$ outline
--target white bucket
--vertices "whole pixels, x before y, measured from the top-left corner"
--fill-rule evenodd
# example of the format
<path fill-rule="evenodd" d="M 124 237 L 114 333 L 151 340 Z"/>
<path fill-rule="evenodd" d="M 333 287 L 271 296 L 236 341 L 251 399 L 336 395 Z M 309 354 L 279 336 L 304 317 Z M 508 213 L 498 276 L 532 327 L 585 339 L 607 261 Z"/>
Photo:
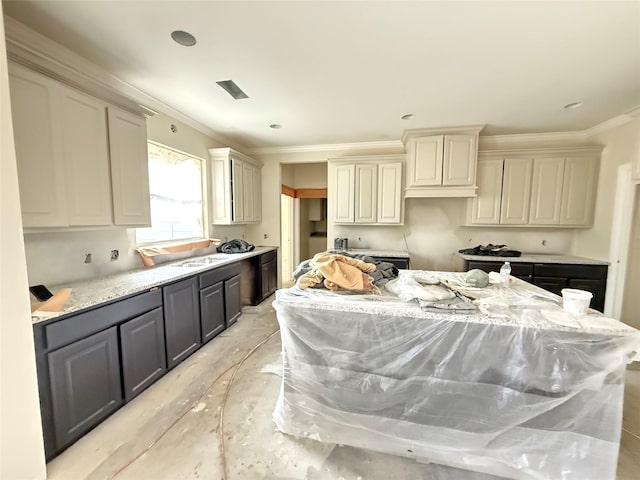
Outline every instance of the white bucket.
<path fill-rule="evenodd" d="M 576 289 L 565 288 L 561 291 L 563 298 L 563 309 L 568 312 L 574 315 L 582 315 L 587 313 L 592 296 L 592 293 L 587 291 Z"/>

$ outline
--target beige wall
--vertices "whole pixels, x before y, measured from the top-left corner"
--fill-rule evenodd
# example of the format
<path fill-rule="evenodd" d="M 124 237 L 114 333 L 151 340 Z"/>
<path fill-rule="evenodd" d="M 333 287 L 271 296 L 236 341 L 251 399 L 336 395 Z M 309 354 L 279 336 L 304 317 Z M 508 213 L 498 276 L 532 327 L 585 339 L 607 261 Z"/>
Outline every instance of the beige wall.
<path fill-rule="evenodd" d="M 324 163 L 298 164 L 293 166 L 294 182 L 294 186 L 296 189 L 303 188 L 327 188 L 327 162 L 322 162 Z"/>
<path fill-rule="evenodd" d="M 576 255 L 608 261 L 611 242 L 611 235 L 617 176 L 618 166 L 627 163 L 635 162 L 640 154 L 640 117 L 620 126 L 612 128 L 588 138 L 589 143 L 597 144 L 605 146 L 601 159 L 594 222 L 594 228 L 576 231 L 574 251 Z"/>
<path fill-rule="evenodd" d="M 4 32 L 4 25 L 0 21 L 0 147 L 0 346 L 0 477 L 4 480 L 18 480 L 45 479 L 46 475 L 37 383 L 32 329 L 30 314 L 29 298 L 19 200 L 17 174 L 10 106 Z M 0 5 L 0 19 L 3 11 Z"/>

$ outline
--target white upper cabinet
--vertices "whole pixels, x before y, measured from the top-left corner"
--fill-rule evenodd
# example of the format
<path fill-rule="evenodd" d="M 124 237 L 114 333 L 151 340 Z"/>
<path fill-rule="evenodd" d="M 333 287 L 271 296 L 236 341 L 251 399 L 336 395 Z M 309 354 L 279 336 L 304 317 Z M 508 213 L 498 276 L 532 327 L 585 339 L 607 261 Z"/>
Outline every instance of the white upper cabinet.
<path fill-rule="evenodd" d="M 471 217 L 470 224 L 495 225 L 500 224 L 500 210 L 502 194 L 502 189 L 503 167 L 504 161 L 501 159 L 479 159 L 478 163 L 477 178 L 478 192 L 477 196 L 472 199 Z"/>
<path fill-rule="evenodd" d="M 213 148 L 208 151 L 211 159 L 211 194 L 212 204 L 211 209 L 213 216 L 211 223 L 221 225 L 252 223 L 260 222 L 262 217 L 261 212 L 261 163 L 229 148 Z"/>
<path fill-rule="evenodd" d="M 562 197 L 565 159 L 562 157 L 553 157 L 545 158 L 534 158 L 529 223 L 533 225 L 539 224 L 544 225 L 554 225 L 560 223 L 560 210 Z"/>
<path fill-rule="evenodd" d="M 376 223 L 377 219 L 377 164 L 355 164 L 355 210 L 354 223 Z"/>
<path fill-rule="evenodd" d="M 532 168 L 532 159 L 505 159 L 504 163 L 500 223 L 507 225 L 523 225 L 528 223 L 530 200 Z"/>
<path fill-rule="evenodd" d="M 587 227 L 592 225 L 595 202 L 600 155 L 602 148 L 598 146 L 585 147 L 545 148 L 482 152 L 478 164 L 478 196 L 469 202 L 468 225 L 490 225 L 552 227 Z"/>
<path fill-rule="evenodd" d="M 41 74 L 12 63 L 10 67 L 10 86 L 23 224 L 25 228 L 130 225 L 150 225 L 145 120 L 141 117 L 114 109 L 118 114 L 111 115 L 112 108 L 102 101 L 69 87 Z"/>
<path fill-rule="evenodd" d="M 114 218 L 116 225 L 145 226 L 151 226 L 150 207 L 146 120 L 138 116 L 110 106 L 108 110 L 109 134 Z"/>
<path fill-rule="evenodd" d="M 599 158 L 591 156 L 586 157 L 574 157 L 565 159 L 564 174 L 562 192 L 562 200 L 560 214 L 560 223 L 566 225 L 585 226 L 593 223 L 593 218 L 596 195 L 599 165 Z"/>
<path fill-rule="evenodd" d="M 370 225 L 385 224 L 399 224 L 403 222 L 402 172 L 403 156 L 394 155 L 379 157 L 349 157 L 341 159 L 333 159 L 329 161 L 329 172 L 328 206 L 332 222 L 343 224 L 366 224 Z"/>
<path fill-rule="evenodd" d="M 408 162 L 405 197 L 473 197 L 476 193 L 476 169 L 478 152 L 478 135 L 484 125 L 476 126 L 434 129 L 406 130 L 403 136 L 403 141 L 406 145 L 408 156 Z"/>
<path fill-rule="evenodd" d="M 107 130 L 106 105 L 102 102 L 70 88 L 61 86 L 60 103 L 61 101 L 60 118 L 62 129 L 62 150 L 64 159 L 67 195 L 68 222 L 69 226 L 96 225 L 109 225 L 113 222 L 112 213 L 111 182 L 109 167 L 109 150 Z"/>
<path fill-rule="evenodd" d="M 390 163 L 382 163 L 378 165 L 378 194 L 377 217 L 377 223 L 384 224 L 397 224 L 402 223 L 402 162 L 394 162 Z"/>
<path fill-rule="evenodd" d="M 9 72 L 12 114 L 23 223 L 24 228 L 68 226 L 65 184 L 65 168 L 62 150 L 61 126 L 56 117 L 58 84 L 52 80 L 26 69 L 12 65 Z"/>

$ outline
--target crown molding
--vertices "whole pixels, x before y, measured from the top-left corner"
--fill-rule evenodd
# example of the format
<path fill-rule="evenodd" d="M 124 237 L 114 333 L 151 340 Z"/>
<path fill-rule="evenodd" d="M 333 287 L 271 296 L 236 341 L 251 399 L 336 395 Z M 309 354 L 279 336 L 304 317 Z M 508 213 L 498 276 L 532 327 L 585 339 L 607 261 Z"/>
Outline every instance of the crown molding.
<path fill-rule="evenodd" d="M 248 150 L 250 154 L 266 155 L 267 154 L 322 152 L 337 151 L 354 151 L 366 149 L 383 150 L 389 149 L 394 150 L 400 149 L 404 150 L 404 144 L 396 139 L 389 141 L 383 141 L 361 142 L 352 143 L 330 144 L 305 145 L 297 146 L 271 147 L 252 148 Z"/>
<path fill-rule="evenodd" d="M 28 27 L 9 16 L 5 15 L 4 18 L 7 55 L 10 60 L 49 76 L 66 84 L 140 115 L 148 117 L 160 112 L 164 113 L 219 142 L 240 149 L 246 148 L 235 143 L 181 112 L 106 71 L 101 67 Z"/>
<path fill-rule="evenodd" d="M 524 134 L 516 134 L 485 136 L 479 136 L 479 151 L 487 150 L 509 146 L 515 146 L 526 143 L 545 143 L 554 142 L 561 143 L 584 142 L 587 138 L 584 131 L 572 131 L 568 132 L 552 132 Z"/>
<path fill-rule="evenodd" d="M 490 157 L 521 156 L 552 155 L 558 154 L 565 156 L 599 154 L 606 148 L 602 145 L 588 145 L 586 146 L 567 146 L 545 147 L 523 147 L 513 146 L 509 148 L 500 147 L 493 149 L 482 150 L 478 152 L 479 157 L 485 158 Z"/>
<path fill-rule="evenodd" d="M 401 142 L 404 144 L 411 138 L 434 135 L 449 134 L 473 134 L 478 135 L 483 128 L 487 125 L 485 124 L 477 124 L 479 125 L 456 126 L 431 128 L 411 129 L 405 130 L 401 138 Z"/>
<path fill-rule="evenodd" d="M 623 125 L 639 117 L 640 117 L 640 105 L 626 111 L 622 114 L 589 128 L 584 131 L 585 137 L 588 138 L 602 133 L 613 128 Z"/>

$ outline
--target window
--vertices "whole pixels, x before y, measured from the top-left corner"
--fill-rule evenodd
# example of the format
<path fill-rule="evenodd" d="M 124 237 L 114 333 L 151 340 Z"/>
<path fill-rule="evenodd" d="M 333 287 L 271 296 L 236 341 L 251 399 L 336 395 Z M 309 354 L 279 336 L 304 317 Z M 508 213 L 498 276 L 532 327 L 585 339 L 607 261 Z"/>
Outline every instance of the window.
<path fill-rule="evenodd" d="M 147 228 L 139 228 L 136 232 L 137 244 L 197 238 L 204 238 L 204 230 L 205 220 L 203 196 L 204 160 L 154 143 L 148 142 L 150 203 L 152 226 Z"/>

